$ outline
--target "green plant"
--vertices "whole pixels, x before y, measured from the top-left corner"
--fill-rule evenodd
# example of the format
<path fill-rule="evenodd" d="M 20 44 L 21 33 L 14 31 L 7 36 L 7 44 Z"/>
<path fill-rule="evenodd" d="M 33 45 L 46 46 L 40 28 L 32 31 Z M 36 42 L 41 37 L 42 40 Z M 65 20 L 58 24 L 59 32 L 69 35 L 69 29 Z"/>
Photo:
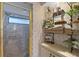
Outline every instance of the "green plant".
<path fill-rule="evenodd" d="M 42 25 L 43 29 L 45 26 L 47 21 L 45 19 L 43 22 L 43 27 Z"/>
<path fill-rule="evenodd" d="M 73 8 L 71 9 L 67 12 L 65 13 L 68 14 L 70 16 L 76 15 L 78 12 L 78 10 Z"/>
<path fill-rule="evenodd" d="M 77 40 L 73 38 L 71 39 L 70 37 L 69 39 L 64 41 L 64 44 L 68 47 L 79 48 L 79 40 Z"/>
<path fill-rule="evenodd" d="M 70 17 L 79 13 L 79 5 L 76 5 L 72 6 L 73 3 L 68 3 L 69 7 L 70 5 L 70 10 L 67 12 L 65 13 L 68 14 Z"/>
<path fill-rule="evenodd" d="M 65 40 L 64 42 L 65 46 L 70 47 L 72 46 L 72 42 L 69 40 Z"/>
<path fill-rule="evenodd" d="M 71 47 L 73 44 L 72 45 L 72 40 L 74 41 L 76 39 L 72 39 L 71 41 L 71 38 L 69 38 L 69 39 L 64 41 L 64 43 L 67 47 Z"/>
<path fill-rule="evenodd" d="M 54 26 L 53 21 L 54 20 L 44 20 L 43 23 L 43 28 L 52 28 Z"/>
<path fill-rule="evenodd" d="M 79 48 L 79 41 L 77 40 L 73 41 L 72 40 L 73 46 L 73 48 Z"/>

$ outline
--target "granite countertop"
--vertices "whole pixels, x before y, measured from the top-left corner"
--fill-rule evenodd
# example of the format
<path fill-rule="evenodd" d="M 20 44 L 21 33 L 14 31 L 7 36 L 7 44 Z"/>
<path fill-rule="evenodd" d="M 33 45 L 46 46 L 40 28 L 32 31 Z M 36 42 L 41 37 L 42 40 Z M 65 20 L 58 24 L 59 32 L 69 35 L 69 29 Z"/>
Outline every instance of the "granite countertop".
<path fill-rule="evenodd" d="M 71 53 L 69 49 L 60 45 L 56 44 L 45 43 L 41 43 L 41 46 L 47 49 L 53 53 L 55 53 L 55 54 L 60 56 L 63 57 L 78 57 L 79 55 L 79 50 L 75 50 L 75 48 L 72 53 Z"/>

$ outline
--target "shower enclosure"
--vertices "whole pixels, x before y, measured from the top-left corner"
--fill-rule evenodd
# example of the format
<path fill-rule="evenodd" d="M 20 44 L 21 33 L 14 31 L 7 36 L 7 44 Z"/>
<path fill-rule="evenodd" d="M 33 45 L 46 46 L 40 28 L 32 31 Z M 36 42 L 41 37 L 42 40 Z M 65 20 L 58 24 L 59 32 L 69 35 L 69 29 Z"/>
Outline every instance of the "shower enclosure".
<path fill-rule="evenodd" d="M 3 50 L 4 52 L 3 53 L 5 57 L 25 57 L 29 56 L 29 22 L 30 24 L 29 19 L 29 10 L 26 6 L 26 9 L 24 6 L 26 5 L 24 3 L 18 2 L 16 3 L 4 3 L 4 15 L 3 30 Z M 22 4 L 23 6 L 21 9 Z"/>

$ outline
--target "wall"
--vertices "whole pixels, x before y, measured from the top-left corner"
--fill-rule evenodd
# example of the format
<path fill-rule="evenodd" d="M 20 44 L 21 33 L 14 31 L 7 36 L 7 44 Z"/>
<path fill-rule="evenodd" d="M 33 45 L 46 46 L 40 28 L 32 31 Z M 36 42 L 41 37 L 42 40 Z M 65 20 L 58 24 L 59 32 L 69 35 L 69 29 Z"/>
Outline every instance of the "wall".
<path fill-rule="evenodd" d="M 33 6 L 33 49 L 32 47 L 33 51 L 32 54 L 33 52 L 33 56 L 37 56 L 35 57 L 39 56 L 40 48 L 40 46 L 39 46 L 42 41 L 43 40 L 45 40 L 43 38 L 42 25 L 44 18 L 45 20 L 44 14 L 45 16 L 45 6 L 42 6 L 38 3 L 34 3 Z M 62 34 L 55 34 L 55 43 L 57 43 L 63 45 L 63 41 L 68 39 L 70 37 L 68 35 Z M 65 11 L 66 13 L 69 9 L 69 5 L 68 7 L 67 3 L 63 2 L 60 2 L 59 5 L 61 8 L 62 9 L 66 10 Z M 68 15 L 65 15 L 64 20 L 69 21 L 70 19 Z M 52 3 L 51 8 L 53 5 Z"/>
<path fill-rule="evenodd" d="M 32 53 L 33 57 L 37 56 L 35 57 L 39 56 L 39 54 L 40 50 L 39 52 L 40 46 L 38 45 L 40 45 L 42 38 L 42 23 L 44 19 L 44 7 L 42 6 L 38 3 L 34 3 L 33 6 L 33 48 L 32 46 L 33 52 L 32 51 L 33 55 Z"/>
<path fill-rule="evenodd" d="M 45 6 L 43 6 L 38 3 L 34 3 L 33 6 L 33 42 L 32 46 L 33 44 L 32 50 L 33 48 L 32 53 L 33 58 L 34 57 L 37 56 L 35 57 L 39 56 L 40 48 L 40 43 L 43 42 L 44 39 L 43 38 L 42 25 L 43 21 L 45 18 Z M 61 42 L 64 40 L 62 39 L 67 40 L 64 38 L 68 36 L 67 35 L 60 34 L 62 35 L 56 34 L 55 37 L 55 42 L 61 44 Z M 61 36 L 63 35 L 63 37 Z M 58 38 L 59 36 L 59 40 Z M 52 5 L 51 4 L 51 6 L 52 6 Z M 61 4 L 61 6 L 62 6 L 62 5 Z"/>
<path fill-rule="evenodd" d="M 0 4 L 0 23 L 1 21 L 1 2 Z M 0 48 L 1 46 L 1 33 L 0 35 Z M 1 32 L 1 25 L 0 27 L 0 34 Z M 0 57 L 1 55 L 1 48 L 0 50 Z"/>

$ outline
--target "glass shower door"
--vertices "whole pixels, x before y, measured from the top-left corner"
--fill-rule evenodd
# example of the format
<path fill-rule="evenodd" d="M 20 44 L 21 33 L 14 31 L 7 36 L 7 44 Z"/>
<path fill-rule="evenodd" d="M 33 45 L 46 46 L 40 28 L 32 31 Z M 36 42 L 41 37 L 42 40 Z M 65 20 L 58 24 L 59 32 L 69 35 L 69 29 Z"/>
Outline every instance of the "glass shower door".
<path fill-rule="evenodd" d="M 29 40 L 29 20 L 27 23 L 26 19 L 24 20 L 20 18 L 16 18 L 16 16 L 13 22 L 9 17 L 9 16 L 6 15 L 4 23 L 4 56 L 7 57 L 22 57 L 27 56 L 25 57 L 29 56 L 29 52 L 28 48 L 29 48 L 28 44 Z M 20 21 L 18 22 L 23 21 L 22 23 L 18 23 L 17 24 L 17 20 Z M 26 23 L 23 24 L 24 21 Z"/>

